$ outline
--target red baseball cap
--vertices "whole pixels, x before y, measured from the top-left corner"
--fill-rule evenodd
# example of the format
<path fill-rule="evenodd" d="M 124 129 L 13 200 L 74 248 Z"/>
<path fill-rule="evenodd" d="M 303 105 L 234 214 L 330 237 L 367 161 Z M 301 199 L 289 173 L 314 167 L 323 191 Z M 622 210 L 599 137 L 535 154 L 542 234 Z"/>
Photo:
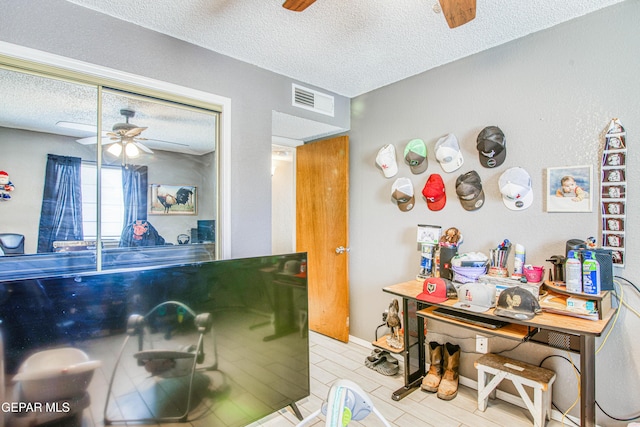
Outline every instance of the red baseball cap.
<path fill-rule="evenodd" d="M 419 300 L 424 301 L 432 303 L 439 303 L 443 302 L 448 299 L 447 292 L 447 282 L 442 278 L 436 278 L 430 277 L 425 280 L 423 284 L 423 292 L 415 297 Z"/>
<path fill-rule="evenodd" d="M 443 180 L 439 174 L 431 174 L 428 178 L 426 183 L 422 191 L 423 196 L 426 198 L 428 208 L 433 211 L 441 210 L 446 205 L 446 194 Z"/>

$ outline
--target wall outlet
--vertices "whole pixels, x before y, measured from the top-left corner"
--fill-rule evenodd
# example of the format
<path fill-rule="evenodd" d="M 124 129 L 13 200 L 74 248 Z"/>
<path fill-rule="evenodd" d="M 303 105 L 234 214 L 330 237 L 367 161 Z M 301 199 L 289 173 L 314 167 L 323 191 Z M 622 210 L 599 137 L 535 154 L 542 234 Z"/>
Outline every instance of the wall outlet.
<path fill-rule="evenodd" d="M 486 354 L 488 351 L 488 338 L 480 335 L 476 335 L 476 352 L 479 353 Z"/>
<path fill-rule="evenodd" d="M 385 322 L 387 321 L 388 314 L 388 310 L 385 310 L 382 314 L 382 321 Z"/>

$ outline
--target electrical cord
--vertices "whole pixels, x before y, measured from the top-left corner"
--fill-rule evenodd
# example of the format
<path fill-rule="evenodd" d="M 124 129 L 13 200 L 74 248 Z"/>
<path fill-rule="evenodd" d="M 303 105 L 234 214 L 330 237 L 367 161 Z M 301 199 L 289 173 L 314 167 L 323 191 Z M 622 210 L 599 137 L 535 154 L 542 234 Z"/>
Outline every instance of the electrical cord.
<path fill-rule="evenodd" d="M 640 419 L 640 414 L 627 418 L 619 418 L 611 415 L 604 410 L 597 401 L 595 403 L 598 408 L 604 415 L 613 420 L 623 422 L 627 422 L 635 420 Z M 574 369 L 577 374 L 580 375 L 580 371 L 576 365 L 568 358 L 564 356 L 552 354 L 553 355 L 549 355 L 542 359 L 538 366 L 541 367 L 544 362 L 549 359 L 555 357 L 563 359 L 570 363 Z M 557 409 L 561 412 L 557 405 L 553 404 Z M 569 413 L 567 412 L 572 408 L 570 408 L 565 412 Z"/>
<path fill-rule="evenodd" d="M 607 341 L 617 322 L 621 310 L 617 309 L 613 321 L 609 327 L 609 329 L 606 334 L 603 340 L 598 348 L 595 352 L 595 354 L 598 354 L 604 346 Z M 620 302 L 623 302 L 624 289 L 620 283 L 617 283 L 620 288 L 620 295 L 618 298 Z M 616 284 L 615 280 L 613 284 Z"/>

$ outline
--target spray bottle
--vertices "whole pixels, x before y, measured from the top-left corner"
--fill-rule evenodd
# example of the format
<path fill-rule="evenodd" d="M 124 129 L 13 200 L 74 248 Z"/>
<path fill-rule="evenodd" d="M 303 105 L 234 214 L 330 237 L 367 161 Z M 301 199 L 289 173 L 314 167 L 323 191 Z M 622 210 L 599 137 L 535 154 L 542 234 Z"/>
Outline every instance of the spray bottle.
<path fill-rule="evenodd" d="M 582 264 L 579 258 L 579 253 L 571 249 L 568 253 L 567 258 L 565 264 L 565 277 L 566 289 L 568 292 L 581 293 L 582 291 Z"/>
<path fill-rule="evenodd" d="M 595 295 L 599 295 L 601 290 L 600 275 L 600 267 L 593 251 L 584 251 L 584 260 L 582 266 L 582 270 L 583 292 L 586 294 Z"/>

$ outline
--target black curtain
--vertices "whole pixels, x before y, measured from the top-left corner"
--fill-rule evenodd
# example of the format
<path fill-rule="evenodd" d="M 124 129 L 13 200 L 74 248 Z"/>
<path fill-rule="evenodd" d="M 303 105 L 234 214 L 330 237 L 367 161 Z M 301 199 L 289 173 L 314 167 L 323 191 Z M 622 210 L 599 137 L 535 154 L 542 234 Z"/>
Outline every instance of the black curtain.
<path fill-rule="evenodd" d="M 49 154 L 47 162 L 43 196 L 39 229 L 38 246 L 37 253 L 53 252 L 53 241 L 83 240 L 81 181 L 81 159 L 76 157 L 69 157 Z"/>
<path fill-rule="evenodd" d="M 123 224 L 124 228 L 132 224 L 138 220 L 147 220 L 147 206 L 148 170 L 147 166 L 131 165 L 122 166 L 123 199 L 124 203 L 124 220 Z"/>

